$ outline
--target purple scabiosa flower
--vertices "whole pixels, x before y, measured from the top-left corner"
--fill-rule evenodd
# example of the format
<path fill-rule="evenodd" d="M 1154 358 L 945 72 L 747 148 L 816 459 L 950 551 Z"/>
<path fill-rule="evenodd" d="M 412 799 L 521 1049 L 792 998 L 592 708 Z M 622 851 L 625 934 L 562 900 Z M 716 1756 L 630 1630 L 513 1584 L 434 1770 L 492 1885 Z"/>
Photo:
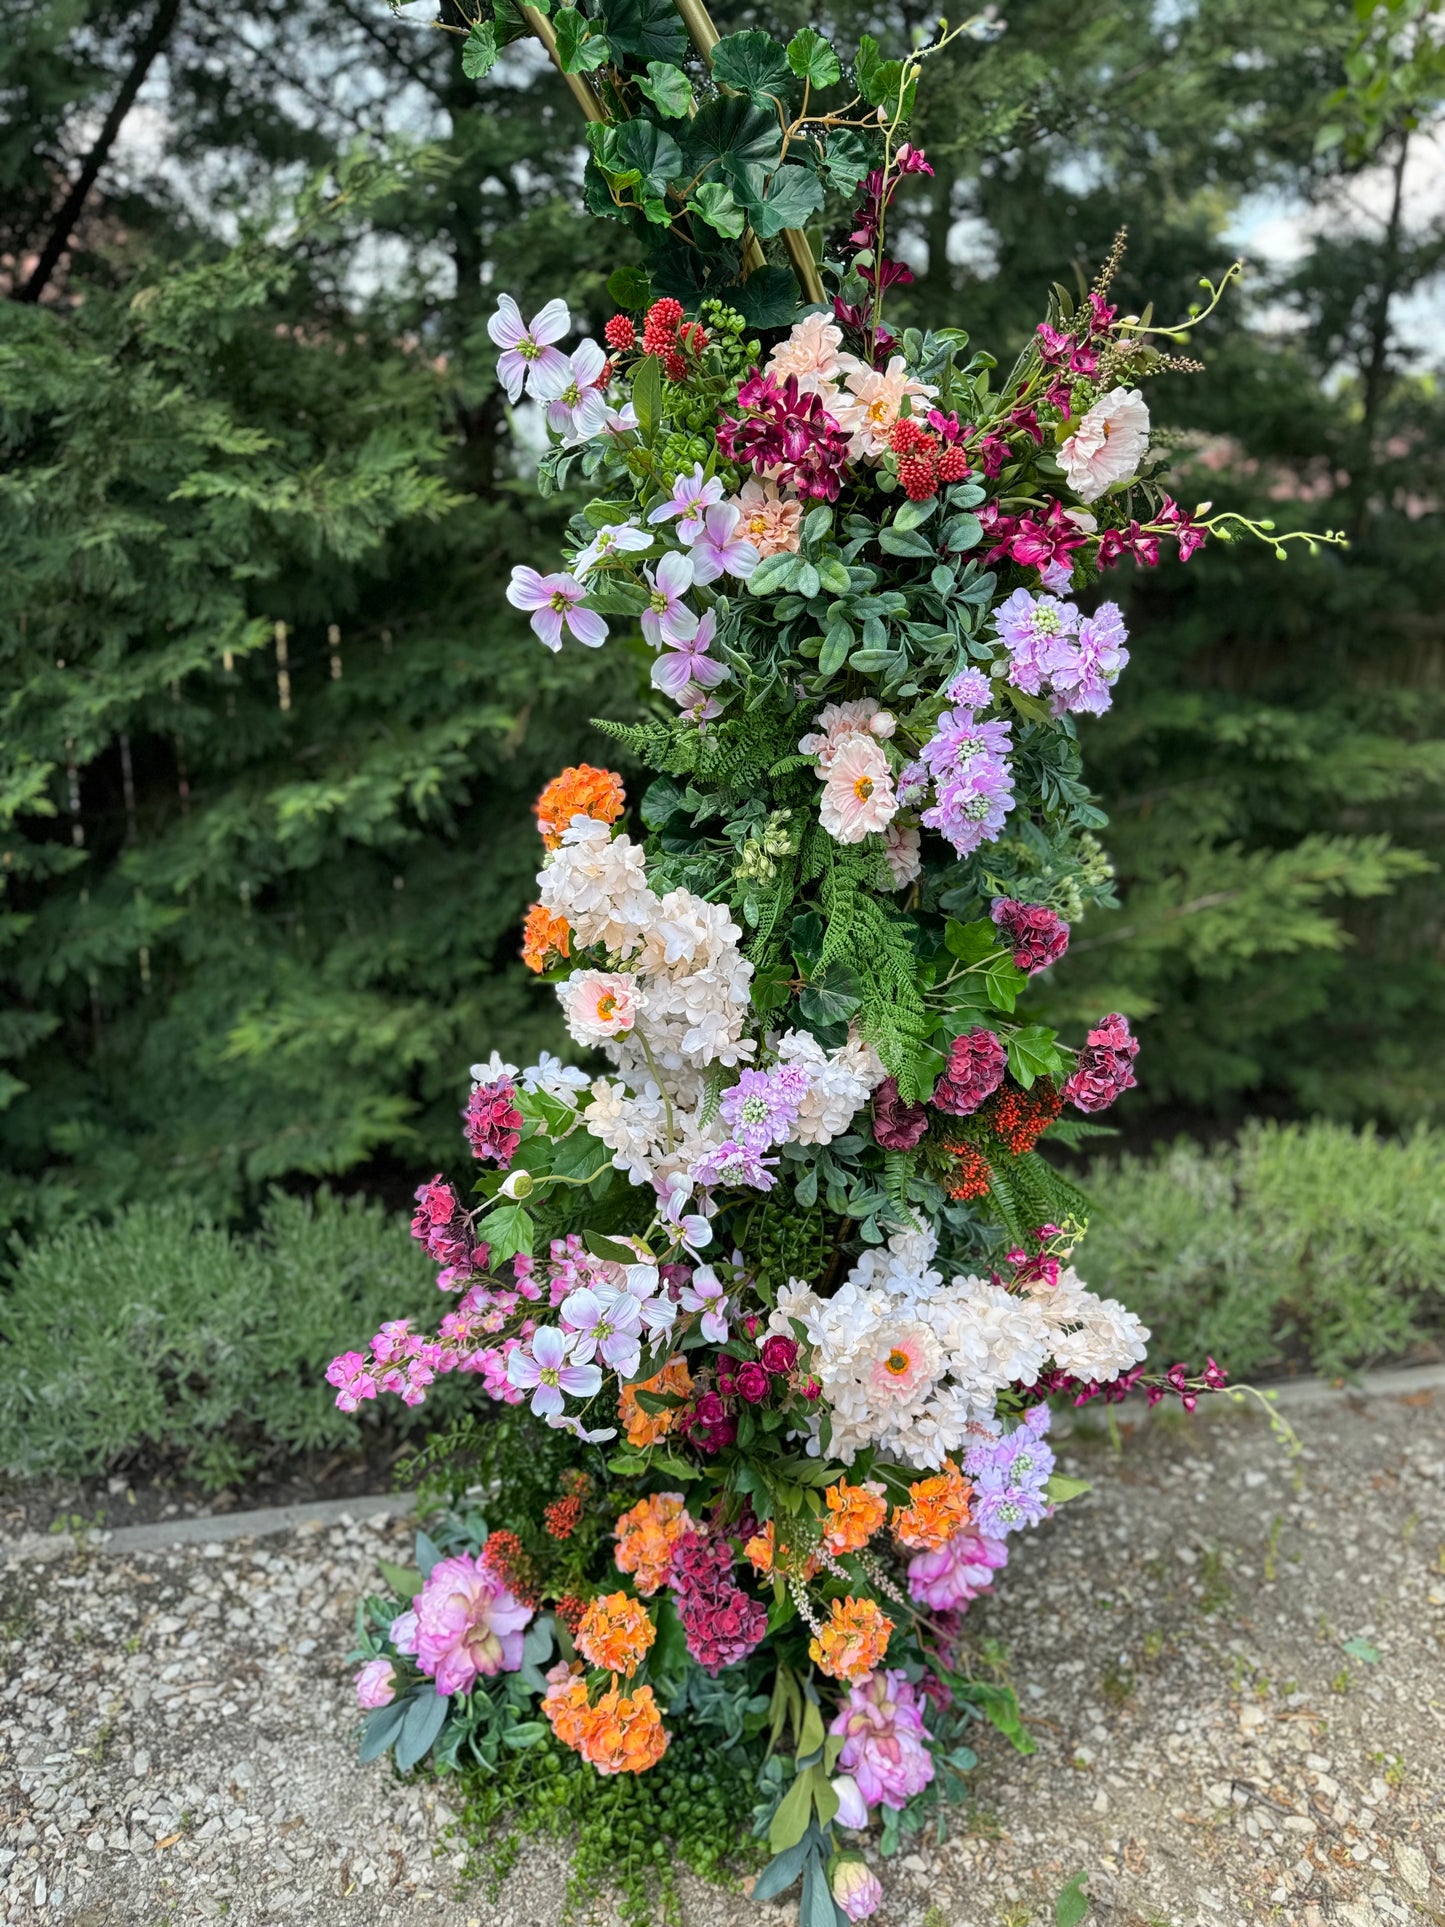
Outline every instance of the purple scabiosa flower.
<path fill-rule="evenodd" d="M 772 1189 L 775 1181 L 772 1172 L 779 1160 L 763 1156 L 760 1148 L 735 1138 L 731 1138 L 702 1156 L 692 1168 L 692 1175 L 696 1182 L 707 1188 L 715 1186 L 743 1186 L 767 1191 Z"/>
<path fill-rule="evenodd" d="M 1005 1540 L 985 1536 L 970 1526 L 954 1534 L 940 1549 L 918 1553 L 908 1561 L 908 1588 L 911 1598 L 933 1611 L 962 1611 L 979 1595 L 991 1590 L 994 1572 L 1006 1565 L 1008 1555 Z"/>
<path fill-rule="evenodd" d="M 1056 714 L 1073 713 L 1103 714 L 1112 704 L 1112 687 L 1131 655 L 1125 644 L 1127 632 L 1119 606 L 1108 601 L 1080 624 L 1075 647 L 1069 653 L 1069 660 L 1051 673 L 1054 694 L 1053 705 Z"/>
<path fill-rule="evenodd" d="M 528 1346 L 519 1346 L 508 1355 L 506 1370 L 509 1383 L 520 1391 L 532 1390 L 531 1409 L 535 1416 L 545 1417 L 563 1412 L 564 1394 L 589 1399 L 601 1389 L 602 1371 L 595 1363 L 570 1363 L 574 1340 L 555 1326 L 542 1326 L 535 1332 Z"/>
<path fill-rule="evenodd" d="M 607 358 L 603 349 L 591 338 L 584 340 L 570 357 L 563 357 L 564 365 L 532 377 L 533 394 L 547 403 L 546 423 L 569 444 L 590 440 L 603 430 L 608 412 L 605 390 Z"/>
<path fill-rule="evenodd" d="M 657 538 L 629 521 L 621 524 L 608 524 L 599 529 L 591 541 L 577 554 L 573 566 L 573 574 L 579 580 L 586 576 L 593 568 L 617 555 L 642 552 L 652 548 Z"/>
<path fill-rule="evenodd" d="M 934 1108 L 958 1116 L 969 1116 L 976 1112 L 1001 1084 L 1007 1064 L 1007 1049 L 995 1033 L 983 1027 L 975 1027 L 953 1039 L 947 1066 L 935 1086 L 931 1100 Z"/>
<path fill-rule="evenodd" d="M 696 584 L 709 584 L 725 574 L 745 581 L 752 575 L 760 560 L 759 552 L 752 542 L 736 533 L 741 516 L 736 505 L 724 502 L 708 507 L 704 513 L 701 526 L 695 529 L 679 524 L 679 536 L 690 546 Z"/>
<path fill-rule="evenodd" d="M 708 652 L 716 634 L 716 620 L 713 610 L 708 610 L 698 620 L 695 634 L 689 639 L 676 642 L 664 641 L 663 651 L 652 664 L 651 684 L 682 706 L 689 706 L 698 693 L 713 688 L 731 677 L 732 672 L 726 665 L 713 659 Z"/>
<path fill-rule="evenodd" d="M 975 712 L 986 701 L 987 681 L 972 671 L 956 679 L 948 692 L 960 706 L 941 712 L 936 735 L 922 749 L 922 760 L 933 776 L 937 803 L 921 815 L 923 825 L 939 830 L 962 856 L 999 836 L 1014 800 L 1012 767 L 1008 755 L 1011 745 L 1011 726 L 1007 721 L 978 722 Z"/>
<path fill-rule="evenodd" d="M 603 618 L 594 611 L 581 606 L 587 590 L 572 574 L 560 572 L 545 576 L 525 565 L 514 566 L 506 598 L 516 608 L 532 611 L 531 626 L 544 645 L 555 654 L 561 649 L 564 627 L 577 641 L 590 648 L 600 647 L 607 639 L 608 631 Z"/>
<path fill-rule="evenodd" d="M 995 897 L 990 905 L 990 916 L 1004 942 L 1010 948 L 1015 966 L 1031 975 L 1054 964 L 1066 953 L 1069 940 L 1069 925 L 1047 906 L 1024 904 L 1011 898 Z"/>
<path fill-rule="evenodd" d="M 721 1113 L 738 1139 L 760 1150 L 785 1142 L 797 1121 L 806 1087 L 800 1093 L 797 1078 L 783 1074 L 793 1067 L 783 1067 L 783 1072 L 745 1069 L 737 1082 L 724 1093 L 721 1102 Z"/>
<path fill-rule="evenodd" d="M 503 350 L 496 367 L 510 402 L 514 404 L 522 397 L 524 385 L 530 379 L 532 393 L 538 396 L 537 378 L 554 379 L 569 366 L 567 358 L 555 345 L 572 327 L 567 305 L 558 298 L 548 302 L 529 324 L 524 321 L 514 298 L 503 293 L 487 325 L 489 338 Z"/>
<path fill-rule="evenodd" d="M 1026 694 L 1037 695 L 1053 684 L 1056 670 L 1067 671 L 1076 657 L 1069 640 L 1078 633 L 1081 618 L 1078 608 L 1051 595 L 1032 596 L 1026 589 L 1016 589 L 995 613 L 997 628 L 1011 655 L 1010 682 Z"/>
<path fill-rule="evenodd" d="M 923 1720 L 923 1701 L 902 1670 L 880 1670 L 851 1685 L 846 1699 L 828 1730 L 844 1740 L 836 1764 L 853 1777 L 868 1808 L 884 1805 L 899 1811 L 931 1782 L 935 1772 Z"/>
<path fill-rule="evenodd" d="M 678 538 L 685 543 L 691 542 L 702 529 L 704 515 L 708 509 L 723 502 L 724 492 L 722 481 L 715 477 L 705 478 L 702 464 L 695 464 L 691 476 L 677 476 L 668 498 L 654 507 L 648 514 L 648 522 L 655 525 L 676 518 Z"/>
<path fill-rule="evenodd" d="M 642 1307 L 637 1297 L 605 1287 L 598 1289 L 583 1287 L 569 1294 L 560 1305 L 560 1317 L 572 1336 L 571 1357 L 580 1365 L 597 1358 L 625 1380 L 636 1374 L 641 1358 Z"/>
<path fill-rule="evenodd" d="M 1042 1441 L 1050 1421 L 1047 1405 L 1032 1407 L 1025 1420 L 1011 1431 L 971 1447 L 965 1457 L 965 1469 L 973 1481 L 973 1526 L 982 1536 L 998 1539 L 1046 1517 L 1050 1508 L 1045 1489 L 1056 1460 L 1051 1448 Z"/>
<path fill-rule="evenodd" d="M 699 628 L 699 616 L 686 605 L 683 598 L 694 582 L 693 564 L 689 556 L 673 550 L 662 557 L 655 572 L 644 570 L 649 590 L 649 602 L 639 618 L 644 636 L 655 649 L 667 645 L 675 647 L 692 639 Z"/>

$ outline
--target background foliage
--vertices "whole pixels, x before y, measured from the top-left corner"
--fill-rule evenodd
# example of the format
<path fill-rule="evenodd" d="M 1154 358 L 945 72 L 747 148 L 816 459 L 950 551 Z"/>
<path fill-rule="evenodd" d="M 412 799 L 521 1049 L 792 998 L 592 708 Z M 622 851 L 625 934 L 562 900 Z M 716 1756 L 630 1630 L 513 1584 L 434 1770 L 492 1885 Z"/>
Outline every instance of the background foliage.
<path fill-rule="evenodd" d="M 497 1043 L 514 1055 L 550 1039 L 550 1014 L 513 959 L 537 849 L 526 806 L 547 774 L 603 747 L 586 718 L 635 711 L 635 673 L 624 650 L 548 658 L 499 594 L 513 560 L 537 561 L 565 504 L 537 502 L 525 478 L 530 434 L 497 393 L 482 324 L 502 283 L 530 308 L 555 292 L 600 326 L 604 279 L 629 237 L 573 214 L 579 136 L 571 101 L 531 44 L 513 46 L 481 81 L 463 75 L 453 39 L 370 0 L 181 0 L 32 0 L 0 52 L 0 254 L 13 298 L 0 304 L 0 738 L 0 1215 L 31 1229 L 148 1198 L 252 1217 L 269 1184 L 344 1172 L 394 1198 L 407 1175 L 451 1158 L 465 1064 Z M 923 89 L 921 138 L 938 170 L 906 206 L 912 318 L 960 322 L 1002 357 L 1031 329 L 1050 279 L 1075 280 L 1130 223 L 1124 295 L 1181 312 L 1260 210 L 1293 209 L 1299 246 L 1286 268 L 1261 267 L 1204 343 L 1210 369 L 1150 395 L 1188 473 L 1179 494 L 1245 500 L 1282 521 L 1344 523 L 1355 546 L 1312 563 L 1215 548 L 1187 567 L 1118 582 L 1137 642 L 1114 712 L 1088 735 L 1124 905 L 1080 928 L 1046 1014 L 1142 1016 L 1141 1088 L 1119 1112 L 1133 1140 L 1262 1111 L 1402 1123 L 1431 1114 L 1445 1000 L 1441 899 L 1442 629 L 1431 558 L 1440 546 L 1439 374 L 1404 344 L 1403 317 L 1440 274 L 1445 231 L 1430 199 L 1406 192 L 1438 152 L 1439 18 L 1419 0 L 1155 6 L 1139 0 L 1013 0 L 1001 40 L 951 51 Z M 138 77 L 136 104 L 103 154 L 70 250 L 36 288 L 64 195 L 104 144 L 104 116 Z M 831 8 L 841 33 L 907 37 L 922 8 Z M 811 10 L 777 0 L 768 23 L 796 27 Z M 750 25 L 757 9 L 718 6 L 722 30 Z"/>

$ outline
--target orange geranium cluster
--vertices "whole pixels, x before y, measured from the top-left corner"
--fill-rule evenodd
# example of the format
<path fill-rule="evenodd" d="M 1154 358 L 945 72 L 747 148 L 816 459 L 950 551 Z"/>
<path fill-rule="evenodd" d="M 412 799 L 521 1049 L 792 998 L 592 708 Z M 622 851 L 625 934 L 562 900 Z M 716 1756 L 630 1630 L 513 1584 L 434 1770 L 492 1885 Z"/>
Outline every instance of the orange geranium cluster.
<path fill-rule="evenodd" d="M 669 1740 L 650 1686 L 641 1686 L 624 1698 L 616 1681 L 594 1706 L 590 1703 L 587 1685 L 578 1661 L 569 1666 L 561 1662 L 548 1673 L 548 1690 L 541 1703 L 542 1711 L 560 1742 L 576 1751 L 601 1774 L 640 1773 L 655 1765 L 666 1750 Z"/>
<path fill-rule="evenodd" d="M 618 1570 L 632 1575 L 640 1595 L 651 1598 L 669 1578 L 674 1544 L 683 1534 L 696 1530 L 680 1493 L 661 1493 L 644 1498 L 620 1516 L 616 1527 L 617 1547 L 614 1557 Z"/>
<path fill-rule="evenodd" d="M 768 1519 L 759 1533 L 748 1539 L 744 1547 L 744 1553 L 760 1576 L 770 1576 L 774 1570 L 775 1548 L 775 1522 Z M 810 1554 L 802 1573 L 804 1579 L 811 1579 L 822 1567 L 822 1561 L 814 1554 Z"/>
<path fill-rule="evenodd" d="M 655 1640 L 655 1627 L 645 1607 L 638 1601 L 620 1591 L 591 1600 L 574 1634 L 577 1649 L 590 1665 L 630 1678 Z"/>
<path fill-rule="evenodd" d="M 684 1358 L 676 1357 L 669 1360 L 657 1374 L 636 1384 L 623 1386 L 619 1399 L 619 1415 L 629 1443 L 635 1448 L 642 1449 L 658 1442 L 673 1429 L 679 1407 L 652 1414 L 643 1409 L 635 1394 L 640 1391 L 686 1397 L 692 1390 L 691 1374 Z"/>
<path fill-rule="evenodd" d="M 564 770 L 544 787 L 534 807 L 544 844 L 549 851 L 561 846 L 562 833 L 578 813 L 610 825 L 621 813 L 625 804 L 625 792 L 621 778 L 614 772 L 582 764 Z"/>
<path fill-rule="evenodd" d="M 939 1550 L 970 1522 L 973 1487 L 950 1458 L 946 1459 L 941 1473 L 910 1484 L 908 1506 L 895 1506 L 892 1525 L 894 1534 L 903 1546 L 918 1551 Z"/>
<path fill-rule="evenodd" d="M 830 1517 L 824 1528 L 823 1545 L 833 1556 L 860 1551 L 885 1522 L 888 1508 L 883 1486 L 874 1484 L 854 1485 L 841 1481 L 827 1489 L 825 1496 Z"/>
<path fill-rule="evenodd" d="M 569 956 L 571 928 L 565 917 L 551 915 L 541 903 L 535 903 L 529 908 L 524 925 L 524 937 L 521 954 L 525 965 L 535 972 L 540 973 Z"/>
<path fill-rule="evenodd" d="M 831 1602 L 829 1617 L 810 1641 L 809 1655 L 822 1671 L 833 1678 L 849 1681 L 859 1680 L 876 1670 L 884 1659 L 894 1624 L 872 1600 L 849 1597 Z"/>

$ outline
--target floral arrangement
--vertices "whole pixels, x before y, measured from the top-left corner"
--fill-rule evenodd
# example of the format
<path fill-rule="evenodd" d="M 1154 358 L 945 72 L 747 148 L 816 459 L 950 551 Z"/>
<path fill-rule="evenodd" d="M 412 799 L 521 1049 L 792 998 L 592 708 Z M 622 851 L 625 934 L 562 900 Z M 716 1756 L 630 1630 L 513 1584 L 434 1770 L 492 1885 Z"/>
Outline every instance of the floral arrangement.
<path fill-rule="evenodd" d="M 649 777 L 630 814 L 621 776 L 586 764 L 561 772 L 536 802 L 543 861 L 522 955 L 553 988 L 577 1049 L 605 1066 L 477 1064 L 462 1124 L 477 1178 L 423 1183 L 413 1223 L 449 1303 L 432 1333 L 398 1320 L 328 1370 L 343 1410 L 389 1395 L 417 1405 L 441 1374 L 472 1375 L 481 1398 L 567 1442 L 554 1485 L 531 1497 L 504 1482 L 477 1515 L 452 1514 L 360 1618 L 365 1752 L 495 1771 L 504 1749 L 567 1748 L 605 1777 L 653 1770 L 683 1720 L 749 1759 L 772 1861 L 755 1891 L 775 1896 L 800 1879 L 806 1927 L 868 1917 L 882 1894 L 861 1842 L 879 1815 L 885 1854 L 960 1791 L 978 1719 L 1029 1745 L 1010 1692 L 971 1652 L 963 1616 L 1007 1564 L 1010 1541 L 1083 1488 L 1055 1471 L 1048 1399 L 1196 1398 L 1224 1382 L 1216 1366 L 1150 1373 L 1139 1319 L 1089 1289 L 1073 1263 L 1088 1204 L 1037 1145 L 1076 1142 L 1134 1081 L 1138 1044 L 1117 1012 L 1071 1043 L 1017 1005 L 1113 885 L 1079 751 L 1131 656 L 1109 575 L 1257 528 L 1166 492 L 1145 390 L 1201 315 L 1162 331 L 1112 298 L 1124 237 L 1077 301 L 1057 289 L 1031 343 L 1005 375 L 957 329 L 892 331 L 886 291 L 911 277 L 886 249 L 894 196 L 930 163 L 903 135 L 920 59 L 886 63 L 866 41 L 849 72 L 812 28 L 784 46 L 752 31 L 711 47 L 711 96 L 698 108 L 681 58 L 640 61 L 600 10 L 547 26 L 563 69 L 595 84 L 588 204 L 651 232 L 650 268 L 613 275 L 618 311 L 580 345 L 560 300 L 529 318 L 503 293 L 489 325 L 507 398 L 545 413 L 544 491 L 586 480 L 561 568 L 517 567 L 507 593 L 548 650 L 632 646 L 647 661 L 653 713 L 638 725 L 598 724 Z M 840 251 L 797 278 L 758 247 L 841 188 L 858 198 Z"/>

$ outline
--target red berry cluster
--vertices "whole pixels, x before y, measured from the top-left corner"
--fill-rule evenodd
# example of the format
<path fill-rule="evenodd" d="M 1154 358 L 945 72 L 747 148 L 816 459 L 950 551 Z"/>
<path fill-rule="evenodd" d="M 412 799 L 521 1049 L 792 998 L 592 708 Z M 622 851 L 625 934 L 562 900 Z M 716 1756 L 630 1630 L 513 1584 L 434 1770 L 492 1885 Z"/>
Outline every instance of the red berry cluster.
<path fill-rule="evenodd" d="M 636 346 L 637 338 L 637 331 L 634 323 L 630 317 L 624 314 L 618 314 L 611 317 L 604 326 L 604 337 L 609 347 L 618 352 L 628 352 Z"/>
<path fill-rule="evenodd" d="M 1000 1091 L 985 1110 L 983 1118 L 990 1130 L 1017 1156 L 1032 1151 L 1040 1138 L 1061 1113 L 1063 1099 L 1054 1084 L 1040 1079 L 1028 1093 L 1020 1089 L 1006 1088 Z"/>
<path fill-rule="evenodd" d="M 566 1540 L 576 1528 L 580 1520 L 583 1508 L 581 1496 L 574 1493 L 548 1503 L 544 1510 L 545 1528 L 550 1536 L 560 1541 Z"/>
<path fill-rule="evenodd" d="M 948 1195 L 954 1200 L 972 1200 L 986 1195 L 990 1189 L 991 1175 L 987 1160 L 975 1147 L 965 1142 L 947 1146 L 955 1158 L 955 1165 L 947 1180 Z"/>
<path fill-rule="evenodd" d="M 965 450 L 957 444 L 948 445 L 937 435 L 930 433 L 911 417 L 898 420 L 890 433 L 890 447 L 899 458 L 898 467 L 899 480 L 910 500 L 925 500 L 935 495 L 940 485 L 960 481 L 970 473 L 970 467 Z"/>
<path fill-rule="evenodd" d="M 663 297 L 653 304 L 645 316 L 640 337 L 635 322 L 625 314 L 614 315 L 604 326 L 604 339 L 615 353 L 628 353 L 639 347 L 642 353 L 659 357 L 668 379 L 677 382 L 685 380 L 689 373 L 688 356 L 699 357 L 710 341 L 706 332 L 697 322 L 686 322 L 682 306 L 675 298 Z"/>
<path fill-rule="evenodd" d="M 567 1593 L 558 1598 L 555 1609 L 556 1614 L 571 1634 L 575 1634 L 587 1609 L 589 1602 L 572 1593 Z"/>
<path fill-rule="evenodd" d="M 535 1608 L 540 1602 L 541 1592 L 534 1560 L 515 1533 L 503 1528 L 491 1534 L 482 1551 L 481 1560 L 483 1567 L 501 1580 L 521 1604 Z"/>

